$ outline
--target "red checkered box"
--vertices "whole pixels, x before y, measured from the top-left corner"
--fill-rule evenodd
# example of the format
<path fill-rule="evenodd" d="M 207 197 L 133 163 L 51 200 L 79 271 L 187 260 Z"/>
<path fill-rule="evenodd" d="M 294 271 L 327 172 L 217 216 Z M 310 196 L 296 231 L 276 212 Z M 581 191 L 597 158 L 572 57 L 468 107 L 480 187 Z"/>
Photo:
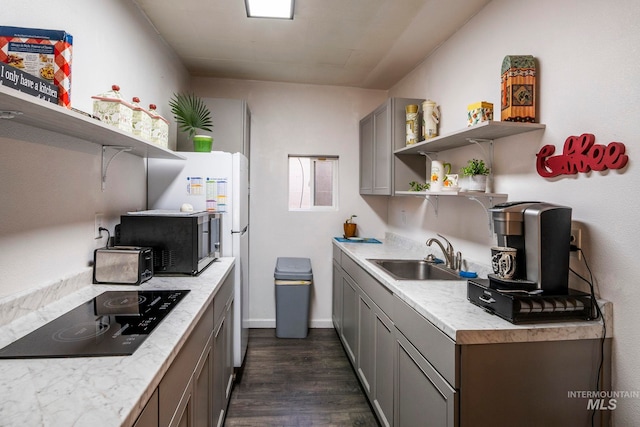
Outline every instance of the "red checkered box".
<path fill-rule="evenodd" d="M 71 108 L 70 94 L 71 84 L 71 65 L 73 37 L 64 31 L 0 26 L 0 61 L 11 65 L 37 77 L 44 79 L 58 86 L 59 105 Z"/>

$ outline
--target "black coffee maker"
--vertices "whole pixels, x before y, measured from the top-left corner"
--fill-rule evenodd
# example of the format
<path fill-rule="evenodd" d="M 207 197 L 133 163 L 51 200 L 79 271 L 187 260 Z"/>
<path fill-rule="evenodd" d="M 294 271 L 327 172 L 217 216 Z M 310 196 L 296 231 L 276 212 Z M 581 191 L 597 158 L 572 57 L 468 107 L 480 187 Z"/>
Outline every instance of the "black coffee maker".
<path fill-rule="evenodd" d="M 493 274 L 489 275 L 490 286 L 495 289 L 508 289 L 539 290 L 548 295 L 567 295 L 568 285 L 571 227 L 571 208 L 542 202 L 509 202 L 496 205 L 489 209 L 497 239 L 498 246 L 517 248 L 516 263 L 516 271 L 513 279 L 505 279 Z"/>

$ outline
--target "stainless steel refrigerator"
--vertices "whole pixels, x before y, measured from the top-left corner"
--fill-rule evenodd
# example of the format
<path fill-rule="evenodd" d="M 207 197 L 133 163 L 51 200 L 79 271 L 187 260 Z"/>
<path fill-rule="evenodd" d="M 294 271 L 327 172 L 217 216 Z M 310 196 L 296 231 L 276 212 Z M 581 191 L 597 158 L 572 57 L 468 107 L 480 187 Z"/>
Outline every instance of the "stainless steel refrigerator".
<path fill-rule="evenodd" d="M 209 153 L 181 152 L 187 161 L 148 158 L 148 209 L 180 209 L 184 203 L 192 205 L 194 210 L 208 210 L 222 213 L 222 256 L 236 256 L 235 281 L 234 334 L 234 366 L 241 367 L 246 353 L 248 336 L 249 284 L 249 182 L 247 158 L 241 153 L 213 152 Z"/>

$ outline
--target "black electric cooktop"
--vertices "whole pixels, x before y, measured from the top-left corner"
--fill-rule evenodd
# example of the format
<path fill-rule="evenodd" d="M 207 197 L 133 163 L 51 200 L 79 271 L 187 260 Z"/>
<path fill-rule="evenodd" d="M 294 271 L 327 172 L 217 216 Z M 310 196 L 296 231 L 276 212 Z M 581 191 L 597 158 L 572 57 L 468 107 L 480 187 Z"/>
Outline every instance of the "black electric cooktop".
<path fill-rule="evenodd" d="M 0 359 L 49 358 L 72 357 L 112 356 L 132 355 L 142 343 L 169 312 L 170 312 L 190 290 L 141 290 L 139 291 L 107 291 L 86 302 L 0 350 Z"/>

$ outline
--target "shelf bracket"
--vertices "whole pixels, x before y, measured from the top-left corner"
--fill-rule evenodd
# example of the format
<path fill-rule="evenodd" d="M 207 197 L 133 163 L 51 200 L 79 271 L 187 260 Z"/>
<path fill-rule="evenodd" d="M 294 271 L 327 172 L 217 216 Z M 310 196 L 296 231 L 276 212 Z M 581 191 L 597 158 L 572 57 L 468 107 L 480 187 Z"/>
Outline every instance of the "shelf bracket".
<path fill-rule="evenodd" d="M 493 201 L 494 197 L 492 196 L 488 196 L 482 197 L 482 201 L 480 197 L 476 196 L 469 195 L 467 198 L 480 204 L 483 208 L 487 216 L 488 223 L 488 227 L 491 235 L 493 234 L 493 229 L 492 225 L 491 216 L 489 209 L 493 205 Z"/>
<path fill-rule="evenodd" d="M 437 152 L 429 152 L 421 151 L 417 154 L 419 154 L 426 157 L 429 161 L 433 161 L 435 159 L 430 156 L 435 156 L 436 160 L 437 158 Z"/>
<path fill-rule="evenodd" d="M 475 144 L 480 148 L 484 155 L 484 156 L 488 163 L 490 169 L 492 168 L 493 158 L 493 139 L 481 139 L 465 138 L 469 142 Z M 482 143 L 488 143 L 489 148 L 489 152 L 486 151 Z"/>
<path fill-rule="evenodd" d="M 435 216 L 438 217 L 438 207 L 439 199 L 438 195 L 427 195 L 426 194 L 425 199 L 429 205 L 430 204 L 434 207 Z"/>
<path fill-rule="evenodd" d="M 102 181 L 102 191 L 105 191 L 106 187 L 106 183 L 107 173 L 109 167 L 113 159 L 119 154 L 123 152 L 129 152 L 133 150 L 133 147 L 123 146 L 102 146 L 102 175 L 101 173 Z M 109 157 L 107 157 L 107 150 L 111 150 L 116 151 Z"/>

